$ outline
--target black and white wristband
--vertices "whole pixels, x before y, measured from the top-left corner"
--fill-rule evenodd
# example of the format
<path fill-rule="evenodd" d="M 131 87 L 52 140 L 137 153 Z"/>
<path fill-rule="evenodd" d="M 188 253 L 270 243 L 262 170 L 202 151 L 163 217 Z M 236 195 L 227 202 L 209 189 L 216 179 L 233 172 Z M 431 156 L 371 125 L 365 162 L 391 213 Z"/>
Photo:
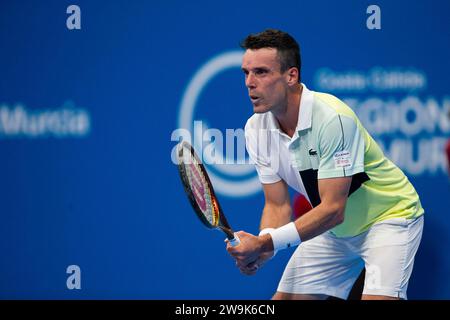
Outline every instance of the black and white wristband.
<path fill-rule="evenodd" d="M 301 242 L 300 236 L 298 232 L 294 222 L 291 222 L 287 224 L 276 229 L 274 229 L 268 232 L 271 236 L 273 241 L 274 251 L 280 250 L 299 245 Z"/>

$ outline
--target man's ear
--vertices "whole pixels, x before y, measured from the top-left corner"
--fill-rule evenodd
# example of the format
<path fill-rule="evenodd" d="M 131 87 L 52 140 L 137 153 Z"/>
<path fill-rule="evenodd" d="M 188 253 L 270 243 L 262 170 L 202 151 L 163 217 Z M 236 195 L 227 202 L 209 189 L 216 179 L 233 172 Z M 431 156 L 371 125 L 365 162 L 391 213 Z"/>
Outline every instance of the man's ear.
<path fill-rule="evenodd" d="M 299 76 L 299 71 L 296 67 L 292 67 L 287 70 L 287 76 L 288 84 L 291 86 L 298 84 Z"/>

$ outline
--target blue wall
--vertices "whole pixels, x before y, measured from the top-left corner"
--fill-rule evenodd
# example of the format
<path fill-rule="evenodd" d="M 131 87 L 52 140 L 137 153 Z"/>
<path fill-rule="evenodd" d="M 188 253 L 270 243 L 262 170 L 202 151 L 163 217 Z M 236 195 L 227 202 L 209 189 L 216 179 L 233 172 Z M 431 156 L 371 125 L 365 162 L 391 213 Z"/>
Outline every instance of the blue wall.
<path fill-rule="evenodd" d="M 368 1 L 198 1 L 9 1 L 0 3 L 0 227 L 0 298 L 125 299 L 263 299 L 271 297 L 291 252 L 282 252 L 253 277 L 242 276 L 224 249 L 223 235 L 206 229 L 196 220 L 182 189 L 176 167 L 171 161 L 172 133 L 180 124 L 183 97 L 188 97 L 187 89 L 197 72 L 214 59 L 239 49 L 238 42 L 248 34 L 270 27 L 286 30 L 299 40 L 302 50 L 302 80 L 311 90 L 333 92 L 353 106 L 389 156 L 403 168 L 419 192 L 427 215 L 423 241 L 418 253 L 408 293 L 411 299 L 449 299 L 450 239 L 449 199 L 450 189 L 442 147 L 450 132 L 449 120 L 444 116 L 450 108 L 448 81 L 450 49 L 449 1 L 376 1 L 381 10 L 381 30 L 369 30 L 366 25 Z M 217 72 L 200 90 L 192 116 L 214 128 L 242 128 L 252 112 L 240 69 L 235 65 Z M 264 197 L 259 190 L 248 188 L 238 196 L 229 196 L 225 190 L 218 192 L 229 221 L 236 229 L 257 232 Z M 81 8 L 81 30 L 68 30 L 66 9 L 73 3 Z M 255 178 L 254 171 L 233 178 L 211 165 L 209 170 L 236 187 Z M 66 285 L 68 265 L 78 265 L 81 270 L 81 290 L 69 290 Z"/>

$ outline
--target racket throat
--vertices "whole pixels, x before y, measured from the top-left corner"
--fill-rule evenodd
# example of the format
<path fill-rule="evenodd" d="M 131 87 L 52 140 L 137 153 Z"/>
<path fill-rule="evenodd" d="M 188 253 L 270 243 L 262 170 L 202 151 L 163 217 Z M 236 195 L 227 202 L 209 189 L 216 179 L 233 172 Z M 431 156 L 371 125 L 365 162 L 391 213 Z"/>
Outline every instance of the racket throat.
<path fill-rule="evenodd" d="M 234 234 L 232 230 L 228 228 L 223 226 L 219 226 L 219 227 L 226 235 L 229 240 L 233 240 L 235 238 Z"/>

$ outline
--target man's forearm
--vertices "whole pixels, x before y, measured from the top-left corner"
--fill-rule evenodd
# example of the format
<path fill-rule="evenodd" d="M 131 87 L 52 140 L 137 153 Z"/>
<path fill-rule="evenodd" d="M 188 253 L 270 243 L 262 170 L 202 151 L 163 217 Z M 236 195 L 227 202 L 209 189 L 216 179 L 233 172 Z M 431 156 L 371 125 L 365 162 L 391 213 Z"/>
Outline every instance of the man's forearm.
<path fill-rule="evenodd" d="M 306 241 L 315 237 L 327 231 L 340 224 L 344 221 L 344 208 L 336 206 L 336 207 L 327 206 L 322 203 L 297 219 L 295 222 L 296 227 L 299 233 L 300 237 L 302 241 Z"/>
<path fill-rule="evenodd" d="M 294 222 L 298 233 L 302 242 L 309 240 L 329 230 L 343 222 L 344 216 L 344 208 L 340 207 L 332 207 L 321 204 L 300 217 Z M 260 237 L 260 244 L 262 252 L 272 251 L 274 248 L 272 241 L 273 241 L 270 234 L 265 235 Z M 280 219 L 280 225 L 269 224 L 263 227 L 269 227 L 276 228 L 289 223 L 290 220 L 282 222 Z M 266 221 L 269 222 L 274 223 L 274 221 Z"/>
<path fill-rule="evenodd" d="M 260 226 L 260 230 L 267 228 L 276 228 L 286 224 L 291 221 L 292 210 L 290 205 L 288 204 L 281 206 L 277 206 L 265 205 L 261 219 Z"/>

